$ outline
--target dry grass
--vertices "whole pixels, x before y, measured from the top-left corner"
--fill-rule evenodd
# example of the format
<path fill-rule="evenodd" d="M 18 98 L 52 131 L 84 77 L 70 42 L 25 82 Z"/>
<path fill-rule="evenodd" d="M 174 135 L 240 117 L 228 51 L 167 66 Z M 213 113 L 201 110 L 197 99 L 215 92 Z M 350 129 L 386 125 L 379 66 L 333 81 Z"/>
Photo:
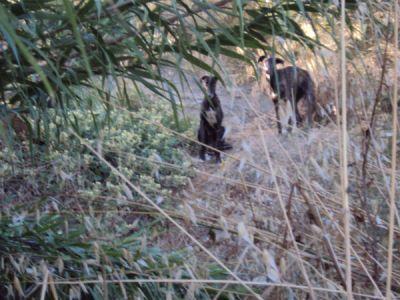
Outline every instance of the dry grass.
<path fill-rule="evenodd" d="M 273 286 L 266 289 L 263 296 L 285 297 L 294 292 L 302 299 L 309 287 L 299 266 L 303 265 L 311 286 L 316 289 L 317 297 L 332 298 L 343 297 L 345 262 L 343 215 L 341 200 L 341 164 L 338 127 L 333 122 L 322 128 L 315 128 L 306 133 L 299 129 L 291 136 L 277 136 L 272 112 L 263 113 L 256 109 L 260 106 L 259 97 L 249 97 L 243 93 L 243 87 L 232 86 L 242 103 L 231 105 L 230 98 L 222 97 L 227 113 L 226 126 L 232 120 L 240 120 L 233 123 L 229 141 L 233 143 L 235 150 L 227 154 L 222 165 L 218 166 L 208 163 L 198 164 L 194 170 L 197 175 L 179 201 L 186 209 L 177 212 L 174 218 L 181 218 L 189 228 L 189 232 L 199 240 L 233 270 L 247 280 L 265 281 L 266 286 L 272 280 L 287 287 Z M 381 276 L 386 270 L 387 243 L 384 238 L 376 239 L 376 235 L 381 235 L 388 231 L 387 214 L 383 213 L 385 204 L 378 200 L 387 194 L 386 182 L 381 175 L 388 176 L 389 170 L 384 162 L 389 162 L 386 150 L 389 141 L 384 130 L 376 130 L 374 153 L 379 159 L 368 159 L 370 197 L 368 207 L 364 206 L 360 197 L 363 133 L 361 126 L 348 128 L 349 146 L 347 154 L 349 158 L 349 189 L 351 220 L 351 253 L 354 296 L 383 297 L 382 289 L 385 278 Z M 393 275 L 394 287 L 400 283 L 400 274 L 395 271 Z M 394 259 L 395 270 L 400 270 L 397 252 Z M 190 245 L 191 241 L 182 237 L 179 245 Z M 387 115 L 381 115 L 381 125 L 387 126 Z M 198 259 L 203 262 L 209 260 L 198 251 Z M 265 146 L 260 138 L 260 134 L 265 138 Z M 249 111 L 246 116 L 242 115 L 243 110 Z M 303 287 L 297 290 L 292 284 Z M 287 232 L 293 232 L 293 240 Z M 280 202 L 286 206 L 285 212 Z M 395 229 L 397 236 L 400 230 Z"/>
<path fill-rule="evenodd" d="M 226 95 L 220 86 L 219 91 L 226 113 L 225 125 L 231 129 L 228 139 L 234 146 L 234 150 L 226 154 L 222 165 L 194 162 L 194 171 L 196 175 L 186 190 L 176 194 L 177 210 L 165 212 L 156 209 L 173 224 L 158 244 L 166 250 L 190 246 L 195 251 L 198 263 L 204 266 L 216 262 L 225 267 L 235 280 L 224 282 L 224 289 L 234 284 L 257 285 L 257 292 L 264 298 L 276 298 L 285 299 L 293 295 L 303 300 L 309 292 L 316 299 L 344 298 L 346 283 L 344 276 L 347 266 L 344 241 L 348 237 L 347 249 L 350 253 L 353 297 L 382 299 L 386 277 L 388 243 L 385 237 L 388 232 L 387 205 L 389 166 L 387 127 L 390 115 L 378 113 L 379 127 L 374 130 L 373 146 L 367 162 L 368 172 L 368 204 L 363 203 L 361 195 L 364 131 L 359 121 L 371 115 L 371 107 L 353 114 L 349 115 L 351 125 L 348 129 L 348 187 L 345 191 L 349 196 L 349 229 L 351 236 L 346 234 L 342 220 L 345 214 L 342 206 L 340 130 L 335 123 L 305 132 L 300 128 L 288 136 L 278 136 L 274 127 L 274 116 L 271 110 L 261 111 L 263 97 L 257 91 L 258 83 L 251 79 L 246 81 L 229 78 L 231 83 Z M 358 92 L 358 99 L 370 99 L 377 84 L 367 87 L 369 79 L 352 75 L 354 79 L 348 89 L 350 98 Z M 392 291 L 396 294 L 400 286 L 400 254 L 397 249 L 393 254 Z M 202 96 L 194 87 L 186 96 L 189 115 L 196 117 L 196 106 L 192 101 Z M 341 85 L 332 86 L 323 76 L 318 82 L 319 86 L 330 86 L 325 91 L 327 97 L 334 99 Z M 162 128 L 170 134 L 176 134 L 184 140 L 195 142 L 193 138 L 182 135 L 167 128 Z M 199 266 L 198 282 L 207 285 L 201 274 L 207 271 Z M 395 236 L 400 236 L 400 230 L 391 225 Z M 353 101 L 354 105 L 366 105 L 361 101 Z M 247 90 L 254 90 L 250 98 Z M 208 284 L 219 282 L 211 280 Z"/>
<path fill-rule="evenodd" d="M 223 292 L 235 286 L 246 287 L 237 293 L 244 299 L 307 299 L 340 299 L 353 297 L 357 299 L 382 299 L 392 293 L 394 298 L 400 297 L 400 236 L 398 206 L 395 195 L 399 192 L 400 173 L 396 170 L 397 148 L 395 128 L 398 124 L 395 104 L 392 115 L 373 107 L 386 96 L 392 96 L 396 104 L 398 78 L 392 76 L 394 69 L 392 65 L 398 55 L 391 44 L 387 49 L 388 65 L 386 69 L 382 58 L 386 41 L 382 38 L 365 51 L 356 50 L 352 36 L 347 34 L 349 53 L 353 57 L 348 64 L 340 66 L 337 49 L 320 51 L 320 56 L 297 55 L 297 64 L 309 69 L 316 80 L 319 101 L 324 105 L 333 102 L 339 107 L 338 98 L 342 94 L 342 107 L 346 107 L 348 113 L 337 123 L 331 122 L 326 126 L 307 130 L 299 128 L 287 136 L 277 136 L 272 105 L 260 89 L 253 69 L 222 58 L 227 87 L 218 86 L 218 91 L 225 110 L 225 126 L 229 128 L 228 141 L 233 144 L 233 150 L 225 154 L 221 165 L 200 161 L 189 152 L 185 158 L 191 162 L 189 168 L 195 175 L 184 190 L 173 194 L 174 206 L 166 208 L 159 205 L 109 163 L 94 149 L 82 142 L 119 176 L 126 186 L 138 193 L 146 202 L 133 205 L 141 208 L 153 218 L 162 218 L 169 227 L 157 239 L 148 242 L 169 251 L 188 247 L 195 255 L 195 260 L 187 263 L 191 273 L 191 279 L 157 278 L 148 281 L 188 285 L 191 291 L 205 287 L 217 289 L 215 300 Z M 199 71 L 187 66 L 187 74 L 192 85 L 183 91 L 185 111 L 191 119 L 198 118 L 197 103 L 203 96 L 193 80 L 200 77 Z M 196 143 L 195 137 L 185 135 L 143 118 L 168 134 L 175 135 L 186 142 Z M 224 269 L 228 279 L 218 280 L 210 276 L 210 266 L 216 263 Z M 69 281 L 57 281 L 45 275 L 42 285 L 42 296 L 52 284 L 77 284 Z M 148 279 L 103 281 L 110 284 L 126 284 L 144 282 Z M 183 167 L 145 158 L 148 163 L 173 169 Z M 345 69 L 349 80 L 339 81 Z M 288 52 L 294 45 L 284 44 Z M 131 153 L 119 153 L 129 158 Z M 122 106 L 115 109 L 125 110 Z"/>
<path fill-rule="evenodd" d="M 234 144 L 234 150 L 226 155 L 222 166 L 216 166 L 211 163 L 198 164 L 195 170 L 197 175 L 181 201 L 193 211 L 196 219 L 184 216 L 188 210 L 181 212 L 188 225 L 192 221 L 191 232 L 238 274 L 249 280 L 282 282 L 286 287 L 269 287 L 264 290 L 263 296 L 285 298 L 295 293 L 301 300 L 310 287 L 316 288 L 316 298 L 343 298 L 346 286 L 345 271 L 349 265 L 352 271 L 347 274 L 347 285 L 353 287 L 352 295 L 356 298 L 383 298 L 386 278 L 389 227 L 397 237 L 400 233 L 398 227 L 389 224 L 388 214 L 389 210 L 390 146 L 390 125 L 391 115 L 379 109 L 374 113 L 374 101 L 383 99 L 397 80 L 391 76 L 393 69 L 391 64 L 382 70 L 382 56 L 369 49 L 352 59 L 346 67 L 348 79 L 340 83 L 338 57 L 332 52 L 324 58 L 329 68 L 319 66 L 311 71 L 318 84 L 318 98 L 323 103 L 335 102 L 344 86 L 347 90 L 348 108 L 347 149 L 348 187 L 343 190 L 349 198 L 348 230 L 342 221 L 345 215 L 342 205 L 342 159 L 340 153 L 340 130 L 334 123 L 304 133 L 301 128 L 289 136 L 277 136 L 272 110 L 263 110 L 263 99 L 253 73 L 245 75 L 227 61 L 225 65 L 231 73 L 228 95 L 221 91 L 227 117 L 225 123 L 231 130 L 228 140 Z M 400 286 L 399 251 L 395 249 L 393 258 L 392 291 L 397 295 Z M 365 155 L 365 132 L 373 113 L 375 120 L 373 126 L 370 152 Z M 385 49 L 385 40 L 375 47 L 379 53 Z M 393 46 L 388 46 L 389 63 L 393 57 Z M 383 72 L 383 85 L 377 80 Z M 292 288 L 291 283 L 303 287 L 300 289 Z M 361 169 L 365 163 L 367 170 L 365 175 Z M 398 216 L 396 208 L 392 206 L 392 211 Z M 199 260 L 207 260 L 199 253 Z M 399 179 L 398 171 L 392 178 Z M 331 291 L 322 291 L 317 288 L 324 288 Z M 367 189 L 367 197 L 362 195 Z M 203 230 L 204 226 L 211 229 Z"/>

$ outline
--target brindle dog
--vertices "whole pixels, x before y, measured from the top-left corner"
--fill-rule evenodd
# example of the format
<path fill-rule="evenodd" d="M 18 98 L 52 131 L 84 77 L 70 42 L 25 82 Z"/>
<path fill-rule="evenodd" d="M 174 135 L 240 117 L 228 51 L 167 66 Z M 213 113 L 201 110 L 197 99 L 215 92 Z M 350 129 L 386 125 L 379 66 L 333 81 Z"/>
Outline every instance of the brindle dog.
<path fill-rule="evenodd" d="M 307 106 L 307 116 L 308 126 L 312 126 L 313 116 L 316 111 L 315 86 L 310 74 L 305 70 L 295 66 L 291 66 L 281 69 L 276 69 L 276 64 L 284 64 L 283 60 L 278 58 L 262 56 L 258 59 L 258 63 L 262 65 L 263 70 L 266 72 L 266 76 L 275 94 L 273 98 L 277 120 L 278 132 L 282 134 L 282 125 L 284 126 L 283 130 L 288 131 L 292 121 L 293 109 L 294 109 L 296 120 L 296 124 L 301 124 L 303 121 L 299 113 L 297 105 L 300 100 L 304 98 Z M 280 114 L 282 114 L 282 120 L 281 122 Z"/>

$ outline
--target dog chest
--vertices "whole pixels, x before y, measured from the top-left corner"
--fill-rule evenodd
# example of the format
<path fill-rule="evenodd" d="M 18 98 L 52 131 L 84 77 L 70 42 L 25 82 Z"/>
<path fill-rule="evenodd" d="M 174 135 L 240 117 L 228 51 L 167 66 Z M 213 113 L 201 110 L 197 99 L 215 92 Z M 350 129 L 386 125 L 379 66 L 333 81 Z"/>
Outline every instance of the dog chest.
<path fill-rule="evenodd" d="M 208 123 L 212 126 L 214 126 L 217 122 L 217 115 L 215 110 L 211 108 L 210 108 L 204 112 L 204 116 L 207 122 Z"/>

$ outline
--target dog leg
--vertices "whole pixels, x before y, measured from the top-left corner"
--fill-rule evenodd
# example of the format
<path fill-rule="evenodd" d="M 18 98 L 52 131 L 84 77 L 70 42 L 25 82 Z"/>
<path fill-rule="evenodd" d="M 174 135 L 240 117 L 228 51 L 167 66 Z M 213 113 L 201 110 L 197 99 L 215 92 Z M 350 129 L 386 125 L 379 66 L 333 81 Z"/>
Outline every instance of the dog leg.
<path fill-rule="evenodd" d="M 278 130 L 278 134 L 282 134 L 282 128 L 279 115 L 279 99 L 278 97 L 274 97 L 273 100 L 275 110 L 277 125 Z"/>
<path fill-rule="evenodd" d="M 221 156 L 220 152 L 216 151 L 215 150 L 216 161 L 217 163 L 221 163 Z"/>
<path fill-rule="evenodd" d="M 313 117 L 315 113 L 316 111 L 317 113 L 316 103 L 314 94 L 310 92 L 311 93 L 308 93 L 306 98 L 307 100 L 307 128 L 311 128 L 313 124 Z"/>
<path fill-rule="evenodd" d="M 281 120 L 282 126 L 282 133 L 285 134 L 289 132 L 291 128 L 290 124 L 294 122 L 292 122 L 293 114 L 293 110 L 290 101 L 285 100 L 287 101 L 281 101 L 281 105 L 279 105 L 280 111 L 280 115 L 282 115 L 282 122 Z"/>
<path fill-rule="evenodd" d="M 216 158 L 216 162 L 219 163 L 221 162 L 221 153 L 218 151 L 220 147 L 220 130 L 222 129 L 217 129 L 214 133 L 212 138 L 212 142 L 211 146 L 217 150 L 214 150 L 213 151 Z"/>
<path fill-rule="evenodd" d="M 202 123 L 198 131 L 198 139 L 200 143 L 206 144 L 206 134 L 204 128 Z M 205 156 L 207 149 L 204 145 L 200 145 L 200 149 L 199 154 L 200 159 L 204 161 L 206 158 Z"/>
<path fill-rule="evenodd" d="M 302 124 L 303 120 L 299 112 L 297 104 L 295 104 L 295 113 L 297 126 L 300 126 Z"/>
<path fill-rule="evenodd" d="M 206 150 L 207 150 L 205 146 L 202 145 L 199 152 L 199 156 L 201 160 L 205 161 L 206 160 L 205 153 L 206 155 Z"/>

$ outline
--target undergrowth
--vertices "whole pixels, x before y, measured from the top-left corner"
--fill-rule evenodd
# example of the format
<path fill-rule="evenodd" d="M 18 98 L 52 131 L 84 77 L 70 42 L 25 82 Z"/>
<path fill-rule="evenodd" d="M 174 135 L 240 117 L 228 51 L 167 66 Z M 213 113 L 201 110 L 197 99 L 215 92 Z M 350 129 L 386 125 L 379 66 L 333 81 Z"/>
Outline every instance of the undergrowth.
<path fill-rule="evenodd" d="M 76 109 L 61 117 L 55 110 L 47 117 L 52 120 L 47 129 L 45 145 L 29 145 L 28 141 L 9 144 L 4 142 L 0 157 L 0 196 L 2 207 L 0 226 L 0 283 L 0 294 L 7 298 L 38 297 L 42 288 L 41 283 L 50 284 L 52 296 L 76 298 L 85 295 L 100 299 L 112 294 L 112 297 L 143 296 L 149 299 L 161 299 L 167 297 L 184 297 L 184 289 L 170 285 L 153 283 L 133 284 L 105 284 L 103 280 L 145 279 L 170 277 L 178 272 L 183 279 L 187 272 L 183 265 L 189 254 L 185 249 L 167 252 L 147 243 L 147 236 L 154 238 L 165 229 L 160 219 L 146 214 L 146 207 L 137 195 L 121 182 L 111 169 L 81 143 L 72 132 L 71 128 L 133 183 L 137 184 L 148 195 L 155 198 L 158 204 L 165 207 L 174 206 L 171 196 L 185 186 L 191 174 L 185 166 L 183 145 L 177 138 L 164 132 L 150 123 L 156 122 L 170 128 L 174 127 L 172 114 L 165 104 L 161 101 L 130 111 L 106 111 L 100 105 L 89 111 Z M 169 163 L 181 167 L 173 169 L 164 168 L 162 163 Z M 190 123 L 180 131 L 190 133 Z M 71 284 L 63 284 L 57 281 L 74 282 Z"/>

